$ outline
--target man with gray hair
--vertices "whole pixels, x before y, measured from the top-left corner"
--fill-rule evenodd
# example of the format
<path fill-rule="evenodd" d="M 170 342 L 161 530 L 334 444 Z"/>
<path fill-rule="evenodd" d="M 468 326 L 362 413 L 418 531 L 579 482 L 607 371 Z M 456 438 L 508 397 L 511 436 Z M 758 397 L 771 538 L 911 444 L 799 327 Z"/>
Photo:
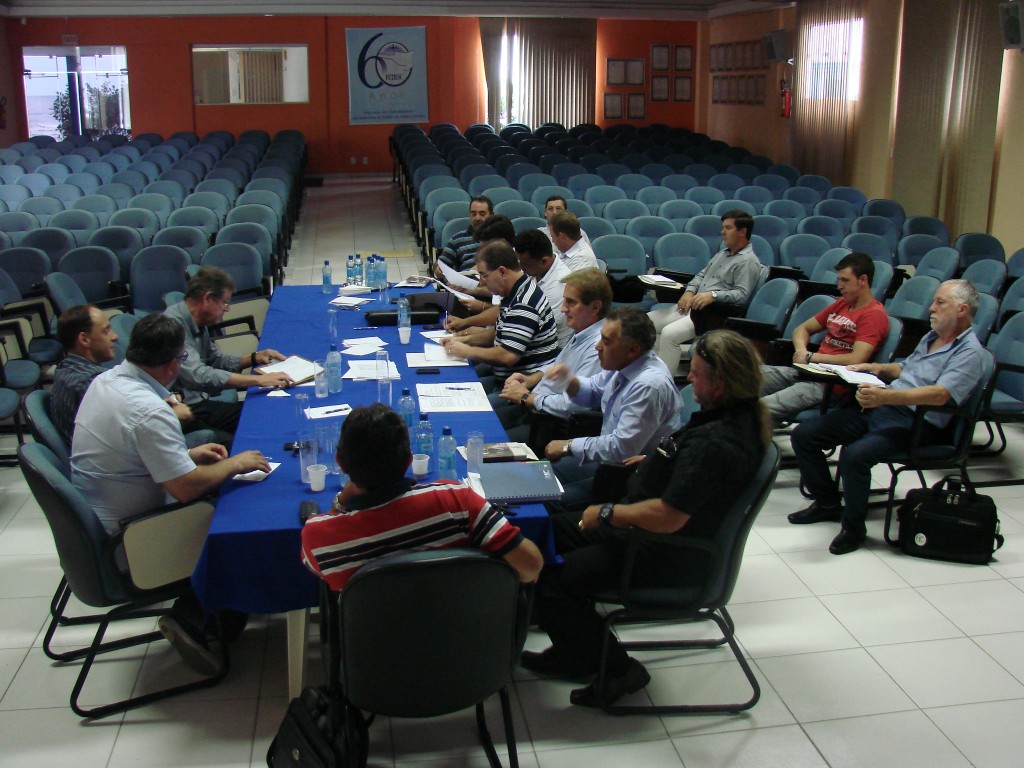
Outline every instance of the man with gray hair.
<path fill-rule="evenodd" d="M 561 504 L 569 510 L 598 501 L 617 501 L 625 491 L 625 484 L 633 468 L 626 466 L 626 459 L 655 450 L 661 438 L 672 433 L 678 425 L 682 400 L 668 368 L 653 351 L 656 333 L 652 322 L 642 310 L 629 307 L 612 309 L 606 316 L 596 347 L 602 371 L 590 377 L 575 377 L 564 364 L 553 366 L 545 373 L 548 379 L 567 379 L 565 390 L 573 403 L 602 411 L 601 435 L 548 442 L 544 454 L 555 464 L 555 471 L 566 490 Z"/>
<path fill-rule="evenodd" d="M 886 386 L 859 385 L 855 401 L 798 425 L 790 437 L 803 483 L 814 501 L 809 507 L 787 516 L 791 524 L 841 521 L 842 528 L 829 547 L 831 554 L 846 554 L 859 548 L 867 536 L 865 526 L 872 467 L 904 451 L 909 443 L 915 421 L 916 406 L 962 405 L 981 385 L 985 351 L 973 330 L 972 321 L 979 301 L 977 289 L 967 280 L 948 280 L 938 288 L 930 308 L 931 329 L 905 361 L 893 363 L 862 363 L 849 368 L 869 372 L 890 383 Z M 954 425 L 950 414 L 931 412 L 924 416 L 923 440 L 929 443 L 947 443 Z M 842 445 L 839 461 L 840 491 L 830 472 L 823 452 Z"/>

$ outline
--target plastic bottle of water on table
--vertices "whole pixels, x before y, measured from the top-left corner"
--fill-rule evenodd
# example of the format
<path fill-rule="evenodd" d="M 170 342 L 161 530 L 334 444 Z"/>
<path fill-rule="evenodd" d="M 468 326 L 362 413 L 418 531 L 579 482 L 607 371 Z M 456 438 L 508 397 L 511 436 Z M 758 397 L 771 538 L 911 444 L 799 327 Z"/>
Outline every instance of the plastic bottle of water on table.
<path fill-rule="evenodd" d="M 329 260 L 325 260 L 322 270 L 322 292 L 325 294 L 330 294 L 333 292 L 332 279 L 332 269 Z"/>
<path fill-rule="evenodd" d="M 452 431 L 449 426 L 445 426 L 442 431 L 442 435 L 438 442 L 437 450 L 438 458 L 438 479 L 457 480 L 456 466 L 455 464 L 456 442 L 452 435 Z"/>
<path fill-rule="evenodd" d="M 330 344 L 330 350 L 326 358 L 325 365 L 327 376 L 328 388 L 328 392 L 334 394 L 342 392 L 342 362 L 340 353 L 337 348 L 337 344 Z"/>
<path fill-rule="evenodd" d="M 433 455 L 434 449 L 432 426 L 428 420 L 428 415 L 425 413 L 420 413 L 419 420 L 415 428 L 414 453 L 424 454 L 429 457 Z"/>
<path fill-rule="evenodd" d="M 409 388 L 403 388 L 402 395 L 397 404 L 396 409 L 397 413 L 403 418 L 410 433 L 410 439 L 412 439 L 417 421 L 417 407 L 415 399 L 412 396 Z"/>

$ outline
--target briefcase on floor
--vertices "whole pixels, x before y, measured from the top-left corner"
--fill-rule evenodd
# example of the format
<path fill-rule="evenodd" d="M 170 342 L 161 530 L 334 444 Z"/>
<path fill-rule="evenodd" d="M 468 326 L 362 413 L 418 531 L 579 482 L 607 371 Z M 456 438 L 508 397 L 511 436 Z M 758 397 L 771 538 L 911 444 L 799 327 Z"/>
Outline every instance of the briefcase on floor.
<path fill-rule="evenodd" d="M 899 522 L 898 544 L 907 555 L 974 564 L 984 564 L 989 562 L 994 551 L 1003 545 L 1004 538 L 999 532 L 999 522 L 996 507 L 991 497 L 982 495 L 963 485 L 958 476 L 947 476 L 931 487 L 911 490 L 896 514 Z"/>

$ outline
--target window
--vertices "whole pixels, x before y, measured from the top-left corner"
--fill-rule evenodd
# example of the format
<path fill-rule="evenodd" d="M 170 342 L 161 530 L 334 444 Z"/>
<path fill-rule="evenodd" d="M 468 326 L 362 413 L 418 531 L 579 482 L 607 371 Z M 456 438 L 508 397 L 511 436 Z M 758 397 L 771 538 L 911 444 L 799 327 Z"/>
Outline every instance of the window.
<path fill-rule="evenodd" d="M 27 47 L 23 49 L 24 83 L 29 135 L 48 135 L 61 139 L 77 134 L 87 135 L 93 138 L 106 134 L 130 135 L 131 126 L 129 104 L 128 74 L 124 47 L 90 47 L 56 46 L 52 47 Z"/>
<path fill-rule="evenodd" d="M 308 102 L 308 59 L 306 45 L 275 45 L 271 46 L 192 46 L 194 104 L 240 104 Z"/>
<path fill-rule="evenodd" d="M 819 24 L 810 27 L 806 38 L 807 52 L 805 58 L 805 86 L 804 97 L 810 99 L 832 98 L 844 93 L 848 101 L 858 101 L 859 94 L 862 48 L 863 20 L 858 18 L 847 21 Z"/>

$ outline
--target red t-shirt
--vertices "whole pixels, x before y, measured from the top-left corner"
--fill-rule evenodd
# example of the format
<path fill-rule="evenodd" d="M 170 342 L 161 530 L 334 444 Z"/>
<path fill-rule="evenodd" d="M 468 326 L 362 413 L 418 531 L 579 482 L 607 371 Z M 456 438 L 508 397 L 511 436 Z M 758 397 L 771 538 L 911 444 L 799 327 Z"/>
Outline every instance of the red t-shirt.
<path fill-rule="evenodd" d="M 852 352 L 854 342 L 863 342 L 871 345 L 876 349 L 887 338 L 889 327 L 889 318 L 882 304 L 874 299 L 862 308 L 852 311 L 846 299 L 840 298 L 815 316 L 815 320 L 826 330 L 826 334 L 818 350 L 821 354 L 842 354 Z"/>

